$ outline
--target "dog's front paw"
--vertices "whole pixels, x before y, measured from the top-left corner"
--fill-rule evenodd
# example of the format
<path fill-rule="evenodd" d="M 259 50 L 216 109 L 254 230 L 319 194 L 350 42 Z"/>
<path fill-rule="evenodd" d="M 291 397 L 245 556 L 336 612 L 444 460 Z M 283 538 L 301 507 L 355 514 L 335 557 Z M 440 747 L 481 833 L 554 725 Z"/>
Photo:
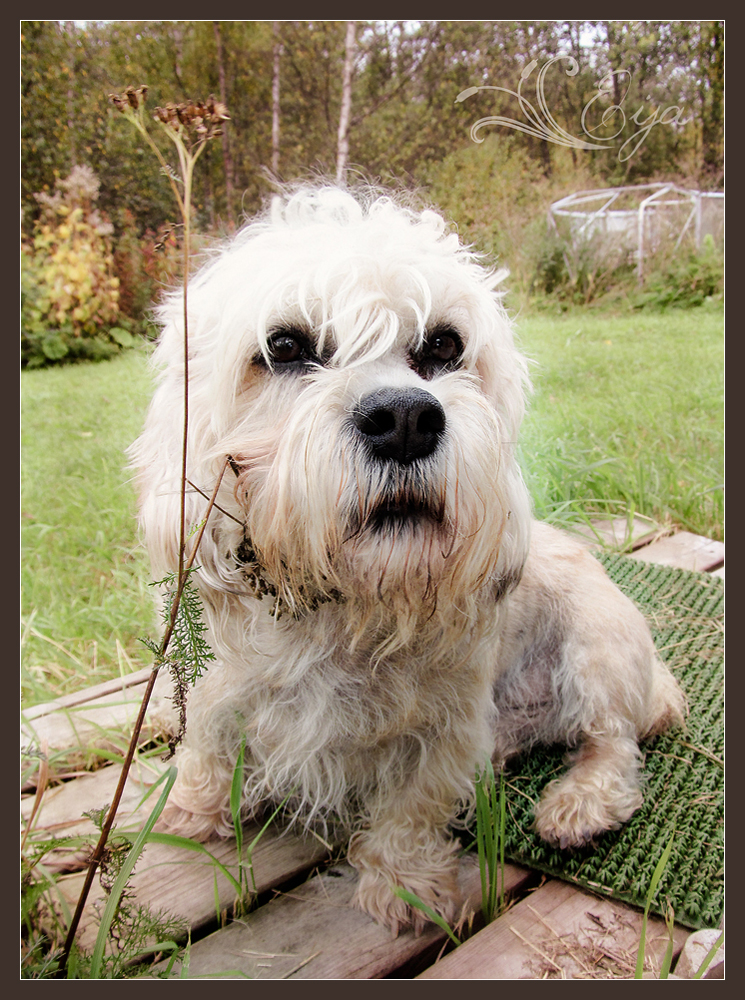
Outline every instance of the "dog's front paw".
<path fill-rule="evenodd" d="M 583 846 L 590 843 L 599 835 L 607 831 L 617 829 L 630 818 L 643 801 L 639 789 L 629 788 L 614 797 L 601 787 L 592 787 L 575 782 L 571 773 L 567 777 L 552 782 L 545 791 L 535 811 L 535 829 L 544 840 L 563 849 Z"/>
<path fill-rule="evenodd" d="M 199 812 L 180 805 L 176 802 L 169 801 L 163 811 L 156 826 L 159 831 L 173 834 L 202 842 L 215 838 L 228 838 L 235 835 L 230 810 L 225 808 L 212 811 Z"/>
<path fill-rule="evenodd" d="M 358 836 L 350 845 L 349 860 L 359 871 L 359 883 L 355 900 L 355 904 L 381 925 L 389 927 L 395 935 L 410 928 L 419 935 L 431 918 L 425 911 L 400 896 L 396 890 L 402 890 L 415 896 L 423 904 L 451 924 L 459 913 L 462 901 L 458 882 L 457 843 L 432 838 L 430 850 L 424 850 L 414 864 L 412 857 L 395 857 L 390 851 L 373 840 Z"/>
<path fill-rule="evenodd" d="M 453 923 L 462 905 L 455 872 L 444 880 L 440 877 L 431 878 L 422 873 L 395 876 L 395 882 L 382 873 L 370 870 L 361 873 L 355 903 L 378 923 L 391 929 L 395 937 L 401 931 L 412 929 L 416 935 L 420 935 L 431 919 L 426 912 L 397 895 L 396 888 L 402 889 L 414 895 L 425 905 L 440 916 L 449 924 Z"/>
<path fill-rule="evenodd" d="M 157 829 L 200 841 L 205 841 L 215 837 L 228 838 L 235 834 L 230 805 L 232 771 L 222 761 L 204 754 L 200 754 L 187 747 L 182 747 L 175 757 L 178 776 L 162 814 L 158 822 Z"/>

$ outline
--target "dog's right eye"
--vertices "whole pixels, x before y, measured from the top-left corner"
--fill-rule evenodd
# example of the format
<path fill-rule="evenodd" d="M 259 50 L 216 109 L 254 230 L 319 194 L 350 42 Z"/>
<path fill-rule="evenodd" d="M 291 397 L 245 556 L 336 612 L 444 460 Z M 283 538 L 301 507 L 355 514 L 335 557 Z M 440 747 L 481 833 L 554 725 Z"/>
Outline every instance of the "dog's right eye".
<path fill-rule="evenodd" d="M 276 363 L 282 364 L 294 362 L 300 360 L 304 357 L 304 346 L 295 336 L 288 334 L 282 334 L 272 338 L 269 343 L 269 350 L 272 360 Z"/>
<path fill-rule="evenodd" d="M 278 369 L 303 367 L 309 362 L 316 360 L 314 351 L 308 340 L 301 332 L 292 330 L 280 330 L 268 337 L 267 351 L 272 366 Z"/>

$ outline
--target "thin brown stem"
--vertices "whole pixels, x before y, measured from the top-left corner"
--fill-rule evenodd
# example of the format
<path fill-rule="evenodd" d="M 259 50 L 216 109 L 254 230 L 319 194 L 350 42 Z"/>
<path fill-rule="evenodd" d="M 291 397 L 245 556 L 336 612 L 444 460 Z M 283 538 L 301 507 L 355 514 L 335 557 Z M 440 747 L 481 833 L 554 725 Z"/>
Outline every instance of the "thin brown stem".
<path fill-rule="evenodd" d="M 244 523 L 219 505 L 215 504 L 215 508 L 228 518 L 232 520 L 243 528 Z M 209 500 L 209 496 L 198 486 L 192 481 L 188 479 L 188 485 L 194 490 L 206 499 Z M 227 457 L 226 464 L 231 460 Z"/>
<path fill-rule="evenodd" d="M 64 976 L 72 946 L 93 881 L 97 869 L 103 856 L 106 843 L 119 807 L 144 721 L 145 715 L 162 662 L 155 663 L 147 683 L 117 787 L 106 817 L 101 829 L 100 837 L 91 857 L 87 873 L 68 932 L 63 949 L 58 976 Z M 193 564 L 220 487 L 229 460 L 226 458 L 219 475 L 208 505 L 207 511 L 187 564 L 179 581 L 173 603 L 170 619 L 162 640 L 160 651 L 161 657 L 165 656 L 174 628 L 179 604 L 187 575 Z"/>
<path fill-rule="evenodd" d="M 183 586 L 184 564 L 185 532 L 185 511 L 188 443 L 189 404 L 188 310 L 187 290 L 188 281 L 190 230 L 188 214 L 184 213 L 184 253 L 183 332 L 183 367 L 184 377 L 183 410 L 182 466 L 180 502 L 180 514 L 179 559 L 178 574 L 179 588 Z M 188 204 L 188 191 L 184 194 Z"/>
<path fill-rule="evenodd" d="M 164 125 L 166 133 L 176 146 L 184 188 L 182 199 L 170 169 L 144 124 L 143 115 L 145 88 L 139 88 L 136 104 L 132 104 L 132 94 L 127 92 L 127 102 L 112 94 L 115 103 L 137 127 L 154 151 L 171 184 L 184 224 L 183 303 L 183 375 L 184 381 L 183 412 L 182 471 L 181 479 L 178 570 L 177 583 L 170 614 L 157 659 L 150 674 L 113 800 L 101 829 L 101 835 L 91 857 L 83 887 L 64 944 L 57 978 L 65 976 L 71 948 L 95 874 L 103 856 L 105 848 L 121 799 L 134 756 L 151 695 L 177 620 L 178 610 L 188 574 L 193 564 L 227 466 L 231 459 L 226 458 L 216 484 L 204 519 L 189 559 L 185 563 L 186 527 L 186 485 L 189 415 L 189 374 L 188 287 L 189 270 L 191 193 L 194 166 L 205 145 L 205 139 L 200 139 L 192 151 L 187 150 L 181 130 L 175 132 Z M 223 109 L 218 115 L 223 119 L 227 117 Z"/>
<path fill-rule="evenodd" d="M 142 701 L 120 777 L 111 805 L 101 829 L 99 840 L 91 857 L 85 879 L 63 948 L 58 977 L 65 975 L 70 952 L 97 869 L 103 856 L 106 844 L 119 806 L 144 720 L 145 714 L 161 664 L 155 664 L 151 672 Z"/>

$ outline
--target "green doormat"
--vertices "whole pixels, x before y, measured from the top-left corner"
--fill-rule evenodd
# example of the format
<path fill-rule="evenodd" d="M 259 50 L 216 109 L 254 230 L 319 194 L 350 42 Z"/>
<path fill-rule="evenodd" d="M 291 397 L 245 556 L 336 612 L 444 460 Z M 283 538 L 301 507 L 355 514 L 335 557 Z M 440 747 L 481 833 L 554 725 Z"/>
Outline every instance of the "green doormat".
<path fill-rule="evenodd" d="M 671 838 L 674 845 L 651 909 L 663 914 L 668 900 L 679 923 L 692 928 L 717 927 L 723 915 L 723 749 L 723 580 L 708 575 L 644 563 L 625 556 L 605 555 L 600 558 L 611 578 L 640 608 L 652 629 L 657 649 L 682 686 L 689 703 L 687 730 L 665 734 L 643 745 L 645 785 L 643 806 L 621 830 L 604 834 L 593 846 L 566 853 L 550 847 L 531 830 L 534 806 L 545 784 L 564 769 L 565 748 L 537 748 L 511 764 L 506 774 L 507 823 L 505 851 L 507 859 L 643 908 L 655 867 Z"/>

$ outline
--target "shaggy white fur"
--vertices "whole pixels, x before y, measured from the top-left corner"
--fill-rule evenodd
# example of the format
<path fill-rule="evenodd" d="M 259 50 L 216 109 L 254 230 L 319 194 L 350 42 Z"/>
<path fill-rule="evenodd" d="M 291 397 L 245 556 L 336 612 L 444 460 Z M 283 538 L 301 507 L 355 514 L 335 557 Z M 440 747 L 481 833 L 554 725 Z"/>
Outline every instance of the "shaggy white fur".
<path fill-rule="evenodd" d="M 674 679 L 657 658 L 644 620 L 590 556 L 555 530 L 531 522 L 530 503 L 514 454 L 529 379 L 495 288 L 503 275 L 489 271 L 433 211 L 410 211 L 392 198 L 317 186 L 277 196 L 267 214 L 247 225 L 199 274 L 189 287 L 190 403 L 188 478 L 209 495 L 227 455 L 231 460 L 199 551 L 197 577 L 217 661 L 192 692 L 178 778 L 165 816 L 170 829 L 201 838 L 231 835 L 229 793 L 238 748 L 246 739 L 245 815 L 288 796 L 297 816 L 347 829 L 350 859 L 360 872 L 358 904 L 395 930 L 425 920 L 390 890 L 402 885 L 449 920 L 458 908 L 456 844 L 447 829 L 461 809 L 472 801 L 474 773 L 489 756 L 499 763 L 532 742 L 561 740 L 580 749 L 569 773 L 549 786 L 535 813 L 539 833 L 562 846 L 578 845 L 626 820 L 640 804 L 638 739 L 682 717 L 683 701 Z M 162 308 L 163 333 L 154 359 L 161 375 L 143 433 L 131 452 L 139 482 L 142 526 L 157 577 L 177 566 L 183 376 L 182 299 L 176 294 Z M 188 495 L 189 523 L 202 520 L 207 502 L 195 491 Z"/>

